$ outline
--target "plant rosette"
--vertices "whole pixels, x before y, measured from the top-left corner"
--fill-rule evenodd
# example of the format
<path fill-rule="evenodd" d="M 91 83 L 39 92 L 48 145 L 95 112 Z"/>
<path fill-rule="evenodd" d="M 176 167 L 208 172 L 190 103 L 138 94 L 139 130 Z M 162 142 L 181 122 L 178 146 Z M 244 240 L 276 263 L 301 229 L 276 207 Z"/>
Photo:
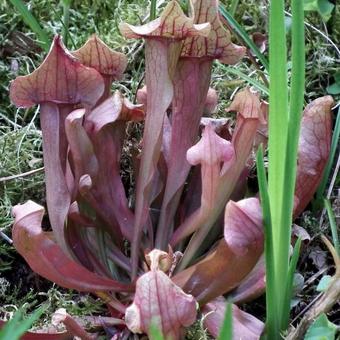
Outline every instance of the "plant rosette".
<path fill-rule="evenodd" d="M 228 110 L 238 113 L 234 128 L 224 119 L 202 118 L 217 106 L 217 94 L 210 86 L 212 64 L 215 59 L 227 64 L 235 64 L 242 59 L 246 49 L 232 43 L 229 31 L 224 28 L 219 19 L 217 0 L 191 0 L 190 15 L 186 16 L 176 1 L 169 1 L 160 17 L 142 26 L 120 25 L 121 32 L 126 38 L 145 39 L 145 87 L 136 95 L 142 104 L 134 104 L 117 92 L 111 95 L 111 83 L 121 78 L 127 65 L 127 59 L 123 54 L 113 51 L 96 36 L 91 37 L 85 45 L 76 51 L 68 51 L 57 35 L 44 62 L 31 74 L 19 77 L 10 84 L 10 97 L 14 105 L 25 108 L 40 104 L 40 120 L 42 132 L 48 216 L 53 231 L 43 231 L 42 222 L 45 211 L 43 207 L 31 201 L 14 207 L 13 240 L 15 247 L 35 272 L 63 287 L 92 293 L 104 299 L 112 315 L 110 326 L 103 324 L 113 334 L 144 333 L 150 335 L 151 326 L 157 327 L 166 339 L 180 339 L 188 326 L 194 323 L 200 313 L 206 314 L 205 325 L 212 336 L 217 336 L 223 320 L 227 298 L 233 302 L 233 335 L 247 334 L 247 339 L 259 339 L 264 328 L 263 323 L 237 307 L 239 303 L 250 300 L 262 294 L 265 288 L 265 273 L 263 261 L 264 236 L 261 205 L 257 196 L 244 198 L 249 173 L 259 141 L 265 142 L 267 123 L 266 107 L 257 94 L 246 88 L 237 93 Z M 307 106 L 303 118 L 300 140 L 295 205 L 295 217 L 304 209 L 313 196 L 328 158 L 330 146 L 332 98 L 328 96 L 316 100 Z M 120 165 L 127 125 L 131 122 L 145 122 L 141 153 L 132 159 L 136 188 L 132 206 L 120 176 Z M 53 322 L 65 324 L 68 333 L 89 339 L 94 337 L 65 311 L 58 311 Z"/>

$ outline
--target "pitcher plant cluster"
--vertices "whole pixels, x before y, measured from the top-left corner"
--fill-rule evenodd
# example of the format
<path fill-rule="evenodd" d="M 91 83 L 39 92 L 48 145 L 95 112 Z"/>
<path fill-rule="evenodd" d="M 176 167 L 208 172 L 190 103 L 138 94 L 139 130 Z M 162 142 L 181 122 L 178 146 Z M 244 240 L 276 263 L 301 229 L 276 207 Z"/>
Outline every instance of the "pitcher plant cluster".
<path fill-rule="evenodd" d="M 213 61 L 234 65 L 242 60 L 247 49 L 232 43 L 230 33 L 219 21 L 218 0 L 190 0 L 189 16 L 184 14 L 176 0 L 168 3 L 160 17 L 142 26 L 120 25 L 121 34 L 128 39 L 143 39 L 145 43 L 145 86 L 137 92 L 138 104 L 133 103 L 119 92 L 111 93 L 112 84 L 121 78 L 127 65 L 126 55 L 112 50 L 96 36 L 92 36 L 78 51 L 67 51 L 59 36 L 55 37 L 49 53 L 41 65 L 29 75 L 17 77 L 10 85 L 10 99 L 18 107 L 27 108 L 40 104 L 40 120 L 43 142 L 48 220 L 43 207 L 31 201 L 14 207 L 13 241 L 16 248 L 35 272 L 63 287 L 91 293 L 103 298 L 112 317 L 104 327 L 116 339 L 130 333 L 149 334 L 153 325 L 160 330 L 165 339 L 180 339 L 187 328 L 203 313 L 205 326 L 212 336 L 217 337 L 224 317 L 227 299 L 233 305 L 233 338 L 260 339 L 265 324 L 236 306 L 259 296 L 265 291 L 264 236 L 261 205 L 258 195 L 246 197 L 247 180 L 255 161 L 254 156 L 260 144 L 266 146 L 268 131 L 268 106 L 252 89 L 244 88 L 236 94 L 228 110 L 236 113 L 236 121 L 210 118 L 217 105 L 217 92 L 210 87 Z M 295 192 L 294 216 L 298 216 L 310 201 L 317 187 L 330 150 L 332 97 L 318 98 L 308 105 L 303 114 L 298 156 L 297 180 Z M 121 159 L 129 122 L 143 122 L 143 135 L 140 152 L 131 152 L 130 156 L 135 184 L 134 197 L 128 197 L 121 176 Z M 66 330 L 57 334 L 63 337 L 71 334 L 90 338 L 94 336 L 87 332 L 64 311 L 54 317 L 65 322 Z M 44 229 L 49 220 L 52 231 Z"/>

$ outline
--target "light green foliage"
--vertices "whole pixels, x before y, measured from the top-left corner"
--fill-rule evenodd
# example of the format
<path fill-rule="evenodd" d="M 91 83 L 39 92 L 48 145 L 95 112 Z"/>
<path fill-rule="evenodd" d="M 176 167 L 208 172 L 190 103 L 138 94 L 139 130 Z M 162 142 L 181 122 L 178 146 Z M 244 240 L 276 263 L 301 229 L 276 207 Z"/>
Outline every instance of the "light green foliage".
<path fill-rule="evenodd" d="M 335 5 L 328 0 L 304 0 L 304 10 L 307 11 L 317 11 L 324 21 L 327 22 L 330 18 Z"/>
<path fill-rule="evenodd" d="M 12 319 L 6 323 L 6 324 L 0 331 L 0 340 L 18 340 L 31 326 L 42 314 L 45 308 L 39 308 L 26 319 L 22 316 L 24 315 L 22 310 L 17 310 Z"/>
<path fill-rule="evenodd" d="M 233 338 L 233 321 L 232 306 L 229 302 L 226 307 L 226 310 L 224 319 L 220 332 L 218 339 L 219 340 L 232 340 Z"/>
<path fill-rule="evenodd" d="M 327 316 L 323 313 L 318 317 L 310 327 L 307 332 L 305 336 L 304 340 L 331 340 L 335 339 L 335 336 L 337 327 L 327 319 Z"/>
<path fill-rule="evenodd" d="M 316 289 L 319 292 L 325 292 L 327 289 L 332 279 L 333 278 L 329 275 L 324 275 L 319 282 Z"/>
<path fill-rule="evenodd" d="M 327 92 L 332 95 L 336 95 L 340 94 L 340 71 L 334 74 L 334 83 L 333 83 L 326 88 Z"/>
<path fill-rule="evenodd" d="M 164 340 L 164 337 L 163 337 L 161 332 L 159 328 L 153 324 L 151 324 L 150 331 L 150 340 Z"/>

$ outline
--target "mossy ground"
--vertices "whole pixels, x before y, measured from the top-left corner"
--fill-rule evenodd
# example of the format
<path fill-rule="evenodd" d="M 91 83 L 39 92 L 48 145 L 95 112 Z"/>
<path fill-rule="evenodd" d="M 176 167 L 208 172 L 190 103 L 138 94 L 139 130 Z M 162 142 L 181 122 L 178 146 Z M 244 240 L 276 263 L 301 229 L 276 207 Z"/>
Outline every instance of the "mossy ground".
<path fill-rule="evenodd" d="M 0 231 L 10 237 L 12 220 L 10 211 L 12 206 L 29 198 L 44 205 L 44 183 L 43 172 L 39 171 L 27 176 L 19 176 L 22 174 L 42 167 L 41 135 L 37 110 L 18 110 L 9 103 L 8 90 L 10 81 L 20 74 L 26 74 L 34 70 L 45 56 L 36 41 L 36 37 L 24 23 L 8 1 L 1 1 L 0 8 Z M 96 0 L 74 0 L 71 7 L 68 45 L 70 49 L 79 48 L 91 34 L 96 33 L 112 48 L 127 53 L 129 60 L 129 66 L 122 82 L 114 85 L 131 99 L 135 97 L 136 90 L 143 80 L 143 46 L 141 41 L 127 41 L 119 34 L 118 23 L 124 21 L 137 24 L 147 15 L 149 0 L 112 0 L 108 1 Z M 0 315 L 11 312 L 18 307 L 26 304 L 33 308 L 46 301 L 50 304 L 42 322 L 48 320 L 49 314 L 59 307 L 65 307 L 73 314 L 91 314 L 102 311 L 100 302 L 87 295 L 79 295 L 42 282 L 27 269 L 10 244 L 4 239 L 0 237 Z M 306 19 L 309 24 L 306 28 L 306 102 L 326 94 L 326 89 L 334 80 L 334 75 L 339 68 L 340 56 L 332 44 L 340 41 L 340 5 L 336 10 L 328 24 L 324 24 L 317 13 L 308 13 Z M 268 9 L 268 1 L 240 0 L 236 14 L 236 18 L 250 35 L 255 32 L 267 33 Z M 46 0 L 31 0 L 26 3 L 51 38 L 55 34 L 60 34 L 62 30 L 62 7 L 58 1 Z M 212 83 L 219 93 L 220 98 L 218 116 L 226 116 L 225 109 L 234 93 L 240 88 L 247 85 L 247 81 L 229 72 L 228 68 L 216 63 Z M 235 67 L 239 72 L 262 84 L 262 80 L 254 65 L 248 59 Z M 313 237 L 320 233 L 316 218 L 309 211 L 302 220 Z M 204 339 L 208 336 L 202 329 L 201 323 L 197 322 L 187 335 L 191 339 Z M 258 303 L 259 317 L 263 317 L 264 305 L 261 299 Z M 31 40 L 23 42 L 22 33 Z M 14 179 L 4 179 L 4 177 L 19 175 Z M 262 98 L 267 99 L 266 93 L 262 93 Z M 328 232 L 326 224 L 323 229 Z M 300 266 L 301 270 L 307 267 Z"/>

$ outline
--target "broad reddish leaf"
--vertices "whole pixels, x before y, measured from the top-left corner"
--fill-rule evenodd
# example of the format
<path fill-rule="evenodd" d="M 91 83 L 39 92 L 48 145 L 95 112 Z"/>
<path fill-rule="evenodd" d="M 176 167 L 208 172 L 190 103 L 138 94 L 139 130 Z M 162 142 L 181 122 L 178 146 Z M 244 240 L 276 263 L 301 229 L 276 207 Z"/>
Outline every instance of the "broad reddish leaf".
<path fill-rule="evenodd" d="M 41 224 L 44 213 L 43 207 L 31 201 L 29 201 L 22 205 L 18 205 L 13 208 L 13 214 L 15 218 L 12 234 L 14 246 L 17 250 L 25 259 L 34 271 L 45 278 L 63 287 L 83 291 L 95 292 L 98 291 L 132 291 L 132 287 L 107 278 L 101 277 L 91 272 L 72 260 L 63 253 L 61 249 L 54 241 L 50 233 L 42 231 Z"/>
<path fill-rule="evenodd" d="M 265 268 L 264 255 L 262 255 L 258 261 L 255 266 L 251 271 L 242 281 L 238 286 L 238 287 L 228 294 L 228 301 L 238 304 L 244 303 L 252 300 L 262 295 L 265 291 L 266 286 L 265 277 Z"/>
<path fill-rule="evenodd" d="M 195 296 L 200 304 L 204 304 L 219 296 L 228 292 L 237 287 L 255 265 L 263 251 L 263 237 L 261 211 L 260 204 L 256 198 L 250 198 L 236 203 L 231 201 L 227 205 L 225 215 L 225 240 L 221 240 L 213 251 L 196 264 L 177 274 L 173 279 L 176 284 L 183 288 L 183 290 Z"/>
<path fill-rule="evenodd" d="M 120 25 L 120 30 L 123 36 L 130 38 L 146 38 L 145 48 L 146 70 L 145 76 L 148 94 L 147 99 L 146 121 L 145 122 L 143 138 L 143 147 L 137 184 L 136 195 L 135 220 L 134 229 L 135 229 L 134 238 L 132 244 L 132 261 L 133 271 L 132 276 L 135 277 L 137 272 L 139 250 L 142 233 L 149 221 L 149 210 L 154 192 L 153 188 L 154 178 L 157 174 L 157 165 L 161 152 L 162 135 L 164 119 L 166 112 L 172 101 L 174 92 L 173 81 L 175 70 L 182 45 L 182 41 L 189 36 L 203 35 L 208 36 L 210 29 L 210 23 L 194 25 L 193 19 L 185 16 L 178 2 L 173 0 L 168 4 L 159 18 L 143 26 L 132 26 L 125 23 Z"/>
<path fill-rule="evenodd" d="M 70 195 L 73 188 L 69 188 L 66 179 L 67 142 L 65 133 L 64 122 L 67 115 L 72 111 L 75 104 L 81 104 L 88 108 L 92 108 L 104 92 L 104 80 L 96 70 L 84 66 L 69 53 L 62 43 L 61 39 L 58 35 L 54 40 L 49 53 L 40 67 L 29 75 L 18 77 L 10 84 L 10 96 L 12 103 L 19 107 L 30 107 L 36 104 L 41 104 L 41 113 L 40 118 L 43 137 L 44 167 L 45 165 L 47 203 L 49 212 L 50 221 L 58 243 L 66 253 L 70 251 L 65 243 L 64 226 L 70 203 Z"/>
<path fill-rule="evenodd" d="M 298 154 L 298 161 L 296 185 L 295 195 L 296 199 L 294 213 L 295 217 L 299 215 L 305 208 L 312 198 L 322 178 L 322 174 L 328 160 L 330 150 L 332 117 L 331 116 L 331 108 L 334 102 L 331 96 L 325 96 L 315 100 L 308 105 L 305 110 L 302 118 Z"/>
<path fill-rule="evenodd" d="M 259 320 L 253 316 L 247 313 L 240 310 L 236 305 L 232 305 L 233 321 L 233 340 L 259 340 L 264 329 L 264 323 Z M 222 297 L 209 303 L 203 307 L 202 312 L 205 314 L 204 319 L 204 324 L 208 331 L 214 338 L 218 337 L 225 317 L 226 309 L 226 300 Z"/>
<path fill-rule="evenodd" d="M 227 243 L 234 253 L 240 256 L 246 255 L 249 250 L 247 246 L 254 247 L 261 249 L 263 248 L 262 213 L 261 206 L 259 200 L 255 197 L 241 200 L 237 202 L 229 201 L 226 207 L 225 216 L 225 220 L 224 237 Z"/>
<path fill-rule="evenodd" d="M 190 326 L 196 319 L 196 300 L 190 295 L 185 294 L 182 289 L 175 285 L 167 275 L 161 270 L 162 264 L 167 253 L 155 249 L 149 253 L 149 258 L 151 271 L 141 276 L 136 283 L 136 291 L 133 304 L 126 309 L 125 320 L 128 327 L 133 333 L 147 333 L 149 336 L 150 326 L 155 326 L 160 330 L 165 338 L 171 340 L 181 339 L 182 328 Z M 166 264 L 166 268 L 170 267 Z"/>

